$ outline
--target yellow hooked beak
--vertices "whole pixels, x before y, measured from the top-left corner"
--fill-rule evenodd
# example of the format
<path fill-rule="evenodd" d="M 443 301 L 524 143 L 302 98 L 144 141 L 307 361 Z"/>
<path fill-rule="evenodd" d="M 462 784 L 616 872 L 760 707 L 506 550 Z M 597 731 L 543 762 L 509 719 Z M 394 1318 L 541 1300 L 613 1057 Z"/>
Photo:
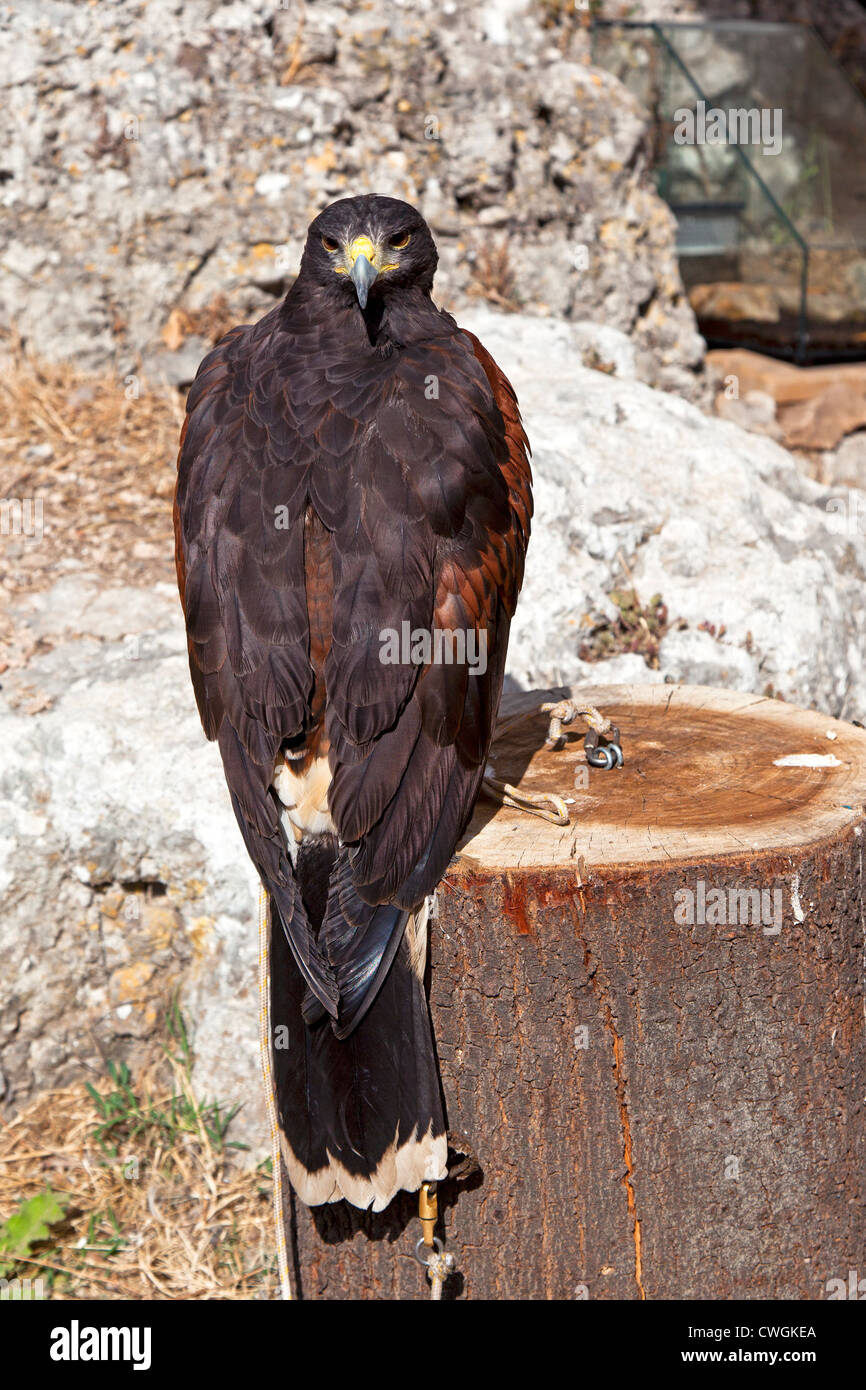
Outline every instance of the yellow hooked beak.
<path fill-rule="evenodd" d="M 377 250 L 370 237 L 362 235 L 355 238 L 347 248 L 348 273 L 354 285 L 359 304 L 362 310 L 366 307 L 370 287 L 378 276 L 380 267 L 376 263 Z"/>

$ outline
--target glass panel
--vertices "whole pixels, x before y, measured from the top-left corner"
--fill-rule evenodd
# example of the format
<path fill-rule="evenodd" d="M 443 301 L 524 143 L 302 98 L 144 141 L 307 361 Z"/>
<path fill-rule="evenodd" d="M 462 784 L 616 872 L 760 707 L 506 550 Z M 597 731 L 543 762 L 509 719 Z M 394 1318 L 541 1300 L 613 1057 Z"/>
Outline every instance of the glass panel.
<path fill-rule="evenodd" d="M 654 161 L 659 189 L 676 214 L 682 273 L 704 334 L 713 342 L 736 342 L 815 359 L 864 354 L 866 332 L 866 105 L 815 33 L 802 25 L 728 21 L 716 23 L 596 24 L 593 36 L 595 61 L 615 72 L 654 117 Z"/>

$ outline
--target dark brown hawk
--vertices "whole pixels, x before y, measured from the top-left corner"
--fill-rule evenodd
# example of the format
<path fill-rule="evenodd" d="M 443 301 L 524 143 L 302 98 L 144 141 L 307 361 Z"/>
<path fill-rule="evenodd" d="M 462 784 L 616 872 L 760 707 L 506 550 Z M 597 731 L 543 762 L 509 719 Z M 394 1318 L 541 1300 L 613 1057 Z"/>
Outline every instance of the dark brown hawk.
<path fill-rule="evenodd" d="M 281 304 L 256 324 L 232 329 L 202 363 L 189 396 L 180 449 L 175 510 L 177 567 L 196 699 L 206 735 L 217 741 L 239 829 L 271 902 L 273 1057 L 284 1157 L 293 1186 L 308 1205 L 340 1199 L 380 1211 L 398 1191 L 446 1176 L 445 1125 L 423 981 L 428 904 L 470 817 L 482 781 L 501 691 L 509 628 L 521 582 L 531 514 L 528 448 L 512 387 L 482 345 L 430 299 L 438 253 L 427 225 L 415 208 L 393 198 L 368 196 L 339 200 L 315 219 L 309 230 L 298 278 Z"/>

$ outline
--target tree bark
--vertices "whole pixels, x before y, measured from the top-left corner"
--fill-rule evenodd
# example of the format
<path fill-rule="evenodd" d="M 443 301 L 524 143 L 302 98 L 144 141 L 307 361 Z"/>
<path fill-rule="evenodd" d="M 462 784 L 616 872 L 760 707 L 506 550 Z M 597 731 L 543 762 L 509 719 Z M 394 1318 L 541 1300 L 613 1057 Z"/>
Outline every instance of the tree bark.
<path fill-rule="evenodd" d="M 476 1172 L 440 1184 L 438 1232 L 457 1262 L 443 1297 L 515 1299 L 821 1299 L 855 1268 L 866 1277 L 864 1182 L 866 1064 L 861 959 L 864 944 L 863 863 L 866 732 L 774 700 L 719 690 L 660 685 L 579 691 L 620 726 L 626 765 L 613 771 L 586 769 L 580 728 L 557 751 L 543 747 L 548 724 L 537 705 L 568 692 L 536 692 L 505 702 L 492 758 L 497 776 L 527 790 L 573 797 L 568 828 L 483 800 L 438 895 L 438 915 L 431 924 L 430 1000 L 449 1126 L 456 1149 L 475 1155 Z M 311 1212 L 292 1200 L 288 1223 L 296 1289 L 311 1298 L 427 1298 L 424 1273 L 411 1255 L 419 1233 L 416 1196 L 404 1194 L 382 1215 L 358 1212 L 341 1203 Z"/>

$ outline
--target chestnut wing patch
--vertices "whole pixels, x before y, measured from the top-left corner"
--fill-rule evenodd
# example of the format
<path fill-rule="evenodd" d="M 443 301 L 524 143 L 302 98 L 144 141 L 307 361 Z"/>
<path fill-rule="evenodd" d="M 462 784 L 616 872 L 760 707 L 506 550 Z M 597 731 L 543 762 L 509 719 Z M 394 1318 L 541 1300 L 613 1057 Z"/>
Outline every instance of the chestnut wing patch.
<path fill-rule="evenodd" d="M 350 553 L 363 580 L 355 590 L 345 589 L 340 631 L 330 655 L 328 724 L 333 775 L 330 797 L 331 815 L 349 850 L 352 882 L 360 898 L 370 904 L 388 901 L 410 910 L 435 888 L 470 817 L 482 778 L 500 697 L 509 628 L 522 576 L 531 512 L 528 448 L 511 386 L 476 339 L 455 329 L 454 334 L 400 353 L 393 401 L 376 419 L 375 464 L 362 479 L 361 524 L 336 543 L 340 556 Z M 376 640 L 383 626 L 402 623 L 429 631 L 434 654 L 437 634 L 458 633 L 487 664 L 472 674 L 468 661 L 384 664 Z"/>

